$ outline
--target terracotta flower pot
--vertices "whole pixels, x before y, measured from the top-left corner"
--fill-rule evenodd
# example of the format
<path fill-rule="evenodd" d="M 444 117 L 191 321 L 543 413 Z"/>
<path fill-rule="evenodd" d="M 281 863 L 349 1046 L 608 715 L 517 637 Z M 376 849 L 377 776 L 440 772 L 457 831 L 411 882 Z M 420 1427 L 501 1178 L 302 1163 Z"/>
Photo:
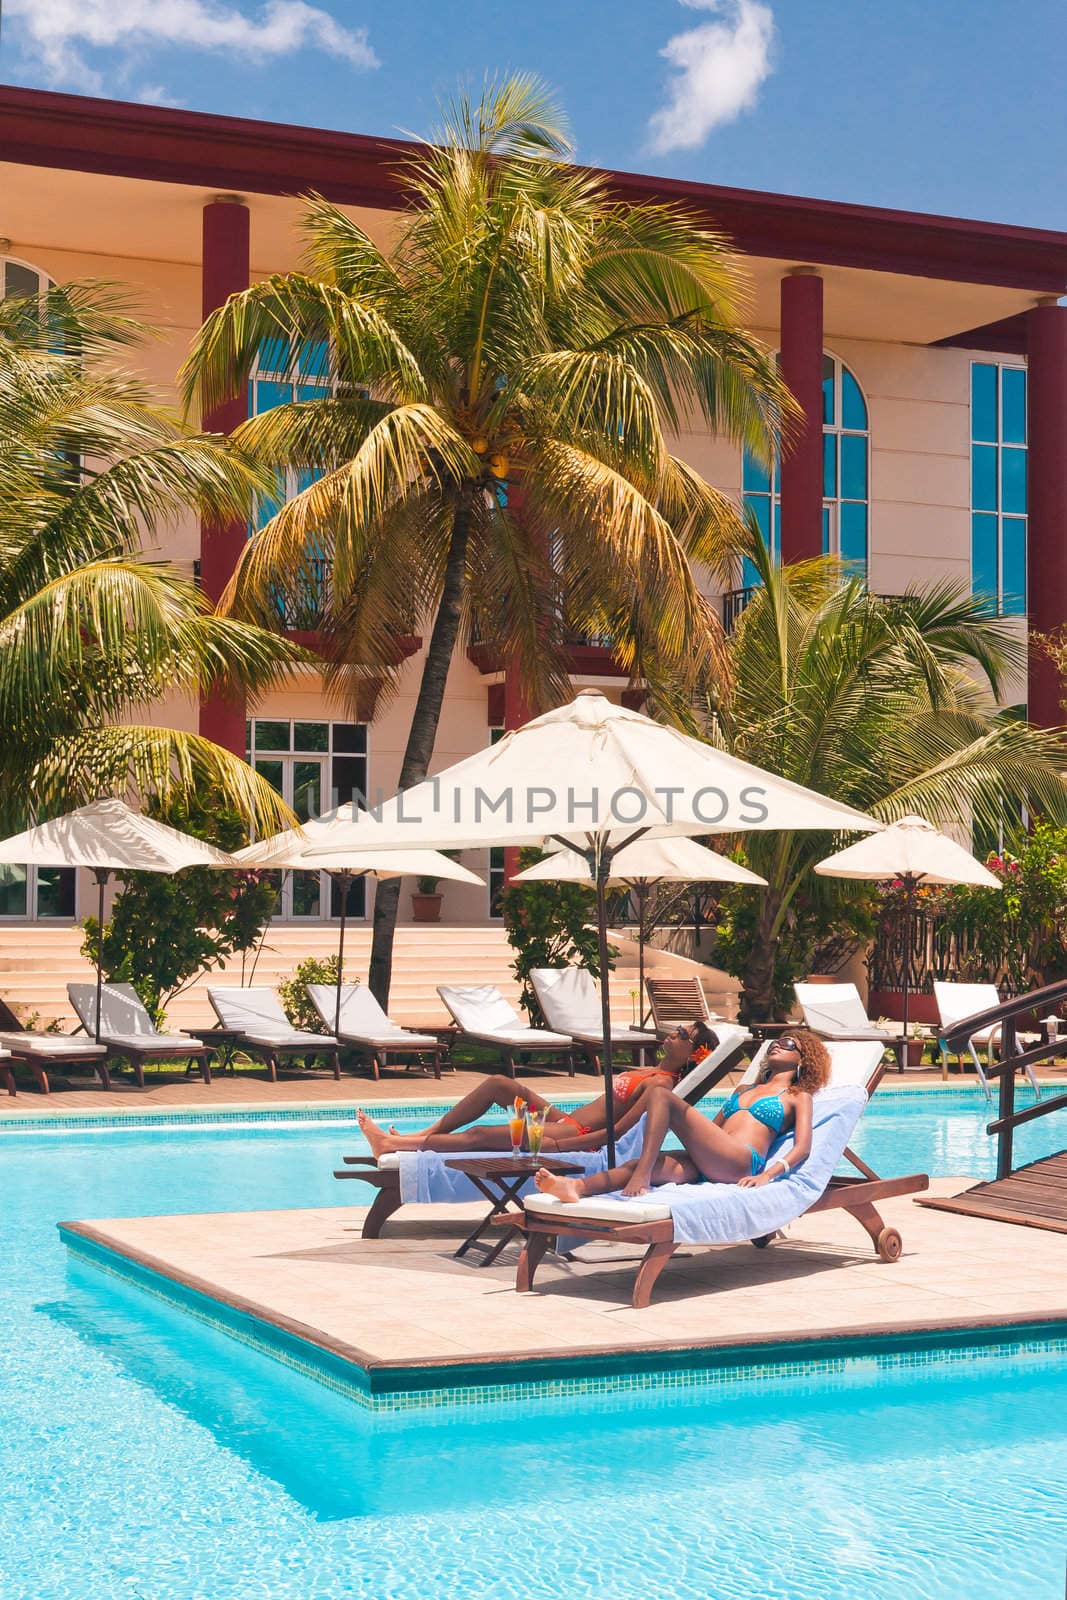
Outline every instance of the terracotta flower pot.
<path fill-rule="evenodd" d="M 441 919 L 442 894 L 413 892 L 411 896 L 413 922 L 418 923 L 438 923 Z"/>

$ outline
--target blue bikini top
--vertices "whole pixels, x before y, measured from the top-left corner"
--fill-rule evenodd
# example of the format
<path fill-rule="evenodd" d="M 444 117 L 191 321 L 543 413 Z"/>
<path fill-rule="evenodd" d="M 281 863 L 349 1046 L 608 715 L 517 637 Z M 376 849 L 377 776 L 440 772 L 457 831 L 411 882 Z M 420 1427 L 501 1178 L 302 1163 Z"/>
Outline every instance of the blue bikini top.
<path fill-rule="evenodd" d="M 747 1106 L 741 1106 L 737 1090 L 735 1089 L 723 1107 L 723 1121 L 727 1121 L 739 1111 L 744 1110 L 756 1120 L 776 1134 L 780 1134 L 786 1118 L 786 1109 L 783 1098 L 778 1094 L 763 1096 Z"/>

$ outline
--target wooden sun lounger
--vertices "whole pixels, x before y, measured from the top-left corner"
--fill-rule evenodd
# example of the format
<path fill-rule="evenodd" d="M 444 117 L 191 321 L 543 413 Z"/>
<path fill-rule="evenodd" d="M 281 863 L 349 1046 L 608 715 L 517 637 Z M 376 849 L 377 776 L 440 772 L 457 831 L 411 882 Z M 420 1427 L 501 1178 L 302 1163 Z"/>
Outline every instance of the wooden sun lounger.
<path fill-rule="evenodd" d="M 145 1088 L 144 1065 L 150 1062 L 184 1062 L 189 1069 L 195 1062 L 205 1083 L 211 1084 L 210 1065 L 213 1049 L 195 1037 L 162 1034 L 155 1030 L 139 997 L 131 985 L 123 983 L 105 983 L 102 990 L 103 1007 L 120 1007 L 122 1016 L 135 1019 L 129 1027 L 139 1026 L 140 1031 L 127 1031 L 123 1028 L 109 1026 L 115 1020 L 105 1010 L 99 1041 L 106 1049 L 108 1057 L 129 1063 L 139 1088 Z M 95 1031 L 96 1015 L 96 985 L 84 983 L 67 984 L 68 995 L 91 1043 Z M 106 1067 L 100 1066 L 104 1089 L 110 1088 L 110 1077 Z"/>
<path fill-rule="evenodd" d="M 530 1292 L 539 1263 L 561 1233 L 580 1240 L 647 1245 L 646 1252 L 638 1267 L 632 1299 L 634 1309 L 647 1308 L 656 1281 L 676 1249 L 684 1247 L 675 1243 L 673 1218 L 631 1222 L 566 1215 L 564 1228 L 557 1217 L 524 1212 L 521 1218 L 509 1217 L 506 1223 L 526 1236 L 517 1269 L 516 1292 Z M 927 1190 L 930 1177 L 922 1173 L 883 1180 L 848 1147 L 843 1153 L 861 1176 L 832 1177 L 826 1190 L 802 1215 L 841 1208 L 854 1217 L 869 1235 L 879 1258 L 888 1263 L 899 1259 L 903 1248 L 900 1231 L 885 1224 L 876 1203 L 898 1196 Z M 881 1064 L 867 1083 L 868 1096 L 872 1095 L 886 1070 Z M 757 1248 L 766 1248 L 774 1234 L 751 1240 Z"/>

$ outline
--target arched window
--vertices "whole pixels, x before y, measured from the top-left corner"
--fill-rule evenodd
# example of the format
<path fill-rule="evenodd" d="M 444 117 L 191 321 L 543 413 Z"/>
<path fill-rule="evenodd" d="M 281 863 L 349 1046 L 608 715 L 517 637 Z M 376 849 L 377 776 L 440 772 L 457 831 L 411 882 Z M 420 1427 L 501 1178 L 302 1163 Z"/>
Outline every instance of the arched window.
<path fill-rule="evenodd" d="M 853 373 L 838 357 L 823 353 L 823 485 L 822 548 L 865 570 L 869 541 L 869 420 L 865 398 Z M 743 460 L 742 487 L 744 506 L 753 513 L 776 560 L 780 552 L 780 472 L 777 458 L 769 472 L 746 451 Z M 755 574 L 747 563 L 743 579 L 746 588 L 755 582 Z"/>
<path fill-rule="evenodd" d="M 823 550 L 865 567 L 868 555 L 869 497 L 869 428 L 867 404 L 853 373 L 837 357 L 823 353 Z"/>
<path fill-rule="evenodd" d="M 52 286 L 52 281 L 48 275 L 28 262 L 7 256 L 0 256 L 0 298 L 28 297 L 41 294 Z"/>

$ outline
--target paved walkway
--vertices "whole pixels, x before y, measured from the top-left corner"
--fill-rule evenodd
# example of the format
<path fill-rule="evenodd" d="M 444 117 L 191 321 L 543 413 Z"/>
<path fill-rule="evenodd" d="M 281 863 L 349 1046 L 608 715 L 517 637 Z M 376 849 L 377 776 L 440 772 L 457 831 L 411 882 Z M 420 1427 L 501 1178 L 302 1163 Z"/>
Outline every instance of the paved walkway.
<path fill-rule="evenodd" d="M 368 1367 L 515 1359 L 682 1346 L 701 1346 L 986 1325 L 1067 1316 L 1061 1236 L 927 1210 L 904 1198 L 881 1206 L 886 1221 L 903 1232 L 904 1254 L 894 1265 L 878 1261 L 860 1225 L 839 1211 L 805 1217 L 791 1227 L 788 1238 L 760 1252 L 747 1245 L 679 1254 L 666 1266 L 649 1309 L 634 1311 L 629 1304 L 639 1250 L 589 1244 L 571 1262 L 550 1258 L 541 1266 L 535 1293 L 519 1296 L 513 1286 L 518 1245 L 510 1245 L 496 1266 L 482 1270 L 454 1260 L 451 1252 L 484 1206 L 409 1208 L 388 1223 L 385 1238 L 361 1240 L 362 1208 L 144 1218 L 86 1224 L 92 1237 L 173 1277 Z M 956 1193 L 962 1180 L 939 1180 L 934 1192 Z"/>

